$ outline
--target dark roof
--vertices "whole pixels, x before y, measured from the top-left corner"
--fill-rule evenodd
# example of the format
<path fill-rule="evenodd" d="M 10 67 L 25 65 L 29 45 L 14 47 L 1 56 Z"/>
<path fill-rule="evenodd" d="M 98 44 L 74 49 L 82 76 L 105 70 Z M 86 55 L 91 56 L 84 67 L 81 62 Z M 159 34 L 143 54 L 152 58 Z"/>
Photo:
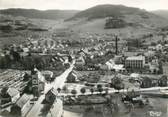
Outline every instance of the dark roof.
<path fill-rule="evenodd" d="M 72 77 L 76 78 L 77 76 L 77 74 L 73 71 L 71 71 L 69 75 L 68 76 L 68 77 Z"/>
<path fill-rule="evenodd" d="M 56 89 L 53 89 L 52 87 L 52 89 L 48 91 L 46 95 L 51 93 L 55 95 L 57 95 L 58 94 Z"/>

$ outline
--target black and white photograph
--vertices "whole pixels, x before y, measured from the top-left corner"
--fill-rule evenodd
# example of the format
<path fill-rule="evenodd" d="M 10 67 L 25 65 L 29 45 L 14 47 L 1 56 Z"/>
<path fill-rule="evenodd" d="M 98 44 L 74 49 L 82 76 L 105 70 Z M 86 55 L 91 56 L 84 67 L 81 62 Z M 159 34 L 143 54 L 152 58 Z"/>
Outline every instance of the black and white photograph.
<path fill-rule="evenodd" d="M 0 0 L 0 117 L 168 117 L 168 0 Z"/>

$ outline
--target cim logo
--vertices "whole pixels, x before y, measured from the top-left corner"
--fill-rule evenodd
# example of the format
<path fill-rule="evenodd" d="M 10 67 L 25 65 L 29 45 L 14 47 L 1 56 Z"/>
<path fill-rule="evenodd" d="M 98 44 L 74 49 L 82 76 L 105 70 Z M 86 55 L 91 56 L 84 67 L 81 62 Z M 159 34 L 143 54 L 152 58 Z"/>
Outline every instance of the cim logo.
<path fill-rule="evenodd" d="M 149 113 L 150 117 L 161 117 L 162 113 L 163 112 L 157 111 L 149 111 Z"/>

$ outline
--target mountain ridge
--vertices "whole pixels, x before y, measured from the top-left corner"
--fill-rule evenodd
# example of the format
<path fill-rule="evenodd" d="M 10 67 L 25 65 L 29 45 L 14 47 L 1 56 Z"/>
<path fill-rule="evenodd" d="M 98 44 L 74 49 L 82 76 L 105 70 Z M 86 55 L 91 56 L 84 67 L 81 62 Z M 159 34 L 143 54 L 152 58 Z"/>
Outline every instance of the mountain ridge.
<path fill-rule="evenodd" d="M 102 5 L 98 5 L 87 9 L 77 13 L 78 14 L 75 14 L 72 18 L 68 19 L 71 20 L 79 18 L 87 17 L 89 19 L 94 19 L 98 18 L 111 17 L 115 16 L 118 17 L 123 15 L 121 14 L 133 14 L 138 12 L 141 13 L 145 12 L 147 11 L 137 8 L 133 7 L 129 7 L 122 5 L 114 5 L 108 4 L 104 4 Z"/>
<path fill-rule="evenodd" d="M 56 10 L 58 9 L 54 10 L 55 9 L 51 10 L 44 10 L 30 9 L 14 8 L 9 8 L 11 9 L 6 9 L 0 10 L 0 14 L 8 15 L 17 16 L 21 16 L 29 18 L 46 19 L 50 19 L 54 20 L 61 19 L 66 19 L 71 17 L 78 12 L 80 11 L 74 10 Z"/>
<path fill-rule="evenodd" d="M 168 22 L 165 18 L 159 16 L 147 11 L 146 10 L 133 7 L 129 7 L 122 5 L 114 5 L 107 4 L 103 5 L 98 5 L 94 7 L 89 8 L 76 14 L 71 18 L 65 21 L 68 23 L 72 22 L 71 27 L 76 31 L 84 32 L 103 33 L 116 33 L 116 34 L 120 33 L 129 37 L 131 35 L 134 33 L 135 35 L 135 37 L 141 35 L 143 35 L 147 33 L 152 33 L 159 29 L 160 29 L 165 26 L 167 26 Z M 110 22 L 110 28 L 106 29 L 106 24 L 108 19 L 112 19 Z M 121 27 L 115 25 L 119 25 L 122 24 L 124 25 Z"/>

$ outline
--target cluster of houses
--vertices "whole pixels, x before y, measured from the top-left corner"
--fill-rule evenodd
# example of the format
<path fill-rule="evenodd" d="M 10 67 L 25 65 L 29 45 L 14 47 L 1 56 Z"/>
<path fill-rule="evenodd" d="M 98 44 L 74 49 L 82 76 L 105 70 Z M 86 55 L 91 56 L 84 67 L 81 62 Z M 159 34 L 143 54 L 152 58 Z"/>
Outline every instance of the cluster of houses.
<path fill-rule="evenodd" d="M 158 86 L 162 87 L 166 87 L 168 84 L 167 83 L 168 81 L 167 76 L 163 75 L 162 77 L 153 79 L 154 78 L 146 77 L 142 78 L 140 85 L 141 88 L 148 88 Z"/>
<path fill-rule="evenodd" d="M 27 82 L 28 80 L 27 86 L 26 86 L 24 91 L 22 92 L 12 87 L 4 86 L 0 91 L 0 108 L 2 109 L 1 114 L 7 116 L 11 115 L 14 116 L 18 117 L 19 116 L 25 116 L 29 111 L 32 107 L 34 102 L 33 102 L 35 98 L 39 98 L 44 92 L 45 86 L 45 81 L 49 78 L 53 76 L 53 73 L 48 71 L 49 72 L 41 72 L 35 68 L 35 69 L 32 70 L 30 74 L 28 73 L 24 73 L 26 74 L 22 76 L 25 77 L 23 82 Z M 51 104 L 51 105 L 55 103 L 56 98 L 57 94 L 57 90 L 53 89 L 50 89 L 45 95 L 45 99 L 46 103 Z M 62 101 L 61 102 L 58 100 L 60 104 Z"/>
<path fill-rule="evenodd" d="M 96 58 L 101 57 L 106 57 L 105 56 L 102 51 L 102 54 L 97 55 L 90 52 L 91 53 L 84 51 L 80 52 L 76 57 L 76 66 L 85 66 L 89 60 L 89 59 L 93 61 L 92 64 L 94 66 L 100 66 L 98 67 L 102 70 L 110 70 L 120 72 L 126 72 L 124 71 L 131 72 L 146 72 L 148 71 L 150 73 L 158 73 L 159 69 L 159 62 L 158 58 L 154 58 L 149 62 L 148 63 L 149 58 L 148 56 L 142 55 L 135 55 L 131 56 L 117 55 L 118 56 L 114 55 L 115 56 L 108 59 L 102 63 L 100 63 L 104 61 L 102 61 L 98 62 L 94 61 L 94 57 L 99 56 Z M 92 70 L 90 69 L 85 69 L 88 70 Z M 105 59 L 107 58 L 103 58 Z M 93 70 L 95 70 L 94 68 Z"/>
<path fill-rule="evenodd" d="M 30 108 L 31 107 L 30 102 L 33 97 L 33 95 L 27 94 L 25 92 L 21 92 L 18 90 L 12 87 L 5 86 L 1 89 L 0 94 L 0 105 L 1 109 L 8 111 L 8 113 L 6 111 L 6 114 L 10 114 L 17 116 L 23 116 L 27 113 Z M 31 89 L 34 95 L 34 96 L 38 96 L 40 92 L 44 90 L 44 78 L 39 71 L 36 70 L 36 73 L 35 71 L 31 73 L 30 80 L 29 82 L 31 82 L 31 86 L 28 85 L 29 89 L 30 91 Z M 24 79 L 23 83 L 24 82 L 27 82 L 25 81 L 30 79 Z M 28 76 L 27 78 L 29 78 Z M 42 81 L 43 79 L 43 83 Z M 9 107 L 11 108 L 8 108 Z"/>
<path fill-rule="evenodd" d="M 76 66 L 86 66 L 86 65 L 91 59 L 91 64 L 95 66 L 99 66 L 99 68 L 103 69 L 119 71 L 136 72 L 145 73 L 158 74 L 162 74 L 163 70 L 165 74 L 166 70 L 166 65 L 168 64 L 161 63 L 161 60 L 165 62 L 167 61 L 165 57 L 164 59 L 161 55 L 165 55 L 167 52 L 167 48 L 168 48 L 167 44 L 159 43 L 155 45 L 152 45 L 152 44 L 147 47 L 135 50 L 136 51 L 128 51 L 128 49 L 124 41 L 123 43 L 118 42 L 117 48 L 116 48 L 115 41 L 110 41 L 112 42 L 105 40 L 107 41 L 103 41 L 103 43 L 100 43 L 95 46 L 89 48 L 87 47 L 83 49 L 77 51 L 75 55 L 76 57 Z M 105 59 L 103 60 L 98 61 L 94 58 L 99 58 L 101 57 Z M 118 49 L 119 55 L 115 55 L 115 53 L 116 49 Z M 111 58 L 107 58 L 106 54 L 111 54 Z M 93 69 L 89 69 L 87 70 L 91 70 Z M 167 40 L 167 38 L 164 39 Z"/>

